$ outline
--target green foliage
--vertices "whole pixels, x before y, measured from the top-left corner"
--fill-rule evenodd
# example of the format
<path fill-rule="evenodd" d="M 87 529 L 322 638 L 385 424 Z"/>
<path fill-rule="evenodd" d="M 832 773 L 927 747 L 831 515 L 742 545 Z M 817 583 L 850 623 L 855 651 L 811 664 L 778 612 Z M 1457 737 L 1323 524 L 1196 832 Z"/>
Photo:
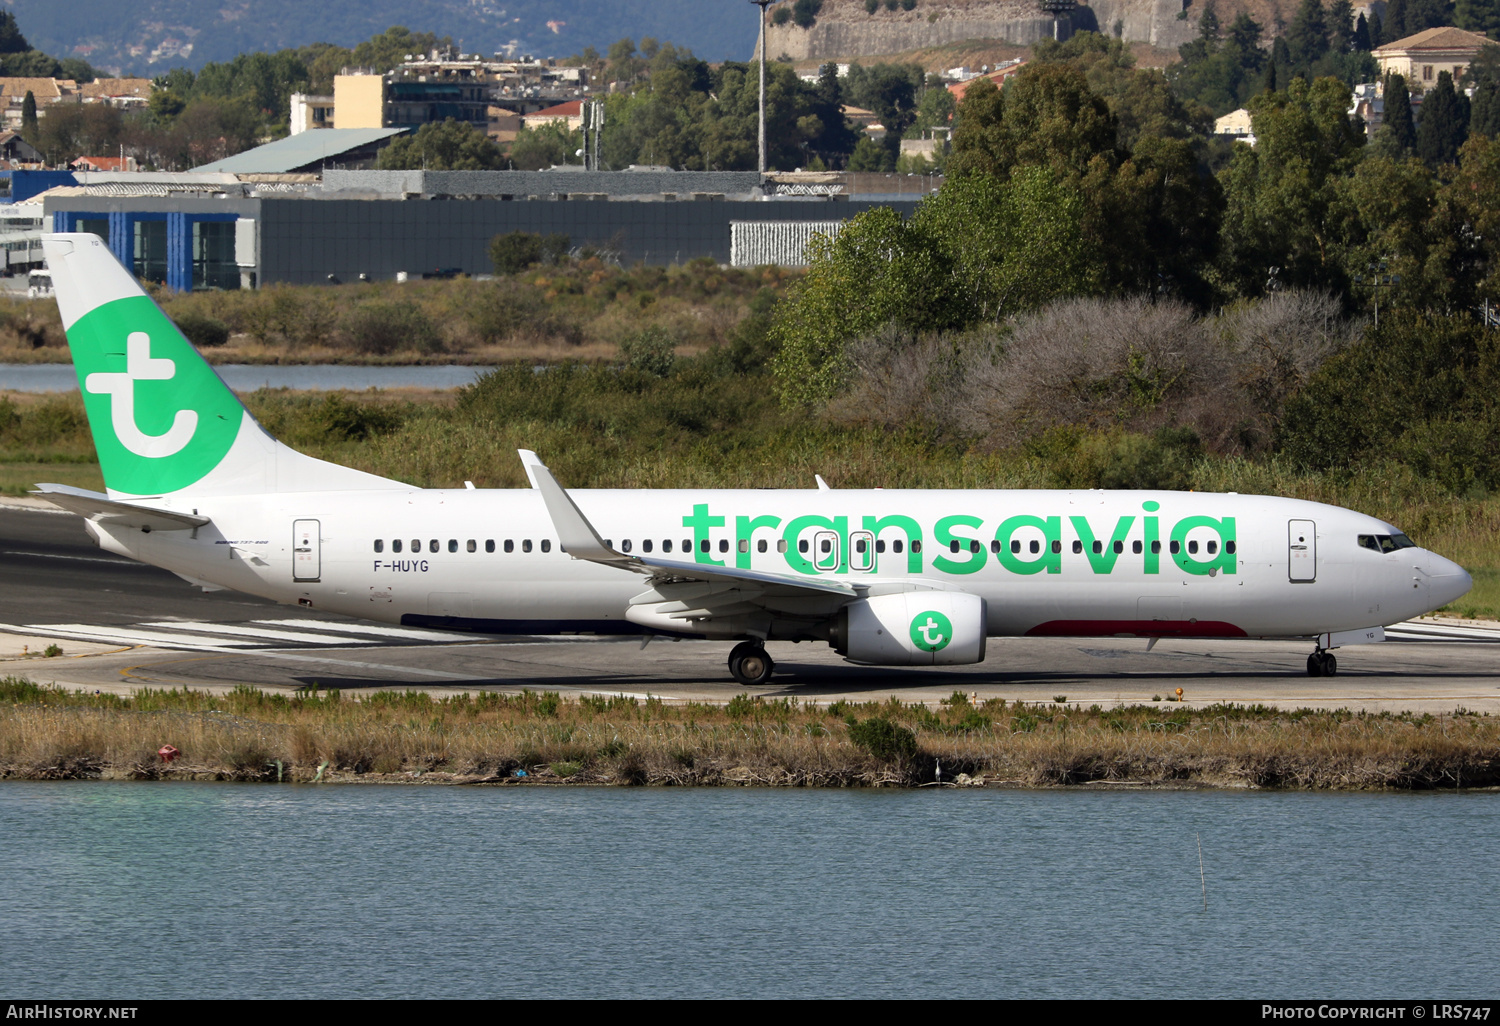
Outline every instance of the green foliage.
<path fill-rule="evenodd" d="M 27 90 L 23 99 L 20 128 L 22 137 L 28 141 L 36 140 L 38 132 L 38 125 L 37 106 L 33 91 Z"/>
<path fill-rule="evenodd" d="M 495 236 L 491 241 L 489 251 L 490 258 L 497 274 L 514 275 L 540 264 L 547 265 L 559 263 L 567 257 L 571 240 L 567 235 L 560 233 L 544 235 L 522 231 L 515 231 Z"/>
<path fill-rule="evenodd" d="M 621 342 L 620 349 L 629 369 L 643 375 L 660 378 L 668 376 L 676 364 L 676 340 L 659 327 L 652 327 L 628 336 Z"/>
<path fill-rule="evenodd" d="M 434 353 L 442 350 L 442 338 L 432 320 L 420 306 L 413 301 L 396 299 L 388 301 L 378 300 L 356 307 L 346 315 L 341 326 L 358 352 L 373 354 L 387 354 L 402 350 L 413 350 L 419 353 Z"/>
<path fill-rule="evenodd" d="M 1280 441 L 1281 452 L 1311 468 L 1352 467 L 1377 458 L 1396 458 L 1457 495 L 1483 494 L 1500 486 L 1500 336 L 1467 318 L 1402 313 L 1383 317 L 1379 328 L 1370 330 L 1361 343 L 1332 358 L 1288 403 Z"/>
<path fill-rule="evenodd" d="M 1445 70 L 1439 73 L 1436 86 L 1426 93 L 1422 107 L 1422 118 L 1417 130 L 1416 153 L 1431 167 L 1454 163 L 1467 136 L 1470 116 L 1468 99 L 1455 91 L 1451 74 Z"/>
<path fill-rule="evenodd" d="M 199 348 L 222 346 L 228 342 L 230 335 L 229 326 L 221 320 L 192 311 L 187 311 L 174 319 L 174 323 L 187 339 Z"/>
<path fill-rule="evenodd" d="M 1311 84 L 1294 77 L 1284 92 L 1261 94 L 1250 103 L 1257 146 L 1237 147 L 1231 164 L 1221 175 L 1227 203 L 1221 238 L 1226 259 L 1226 271 L 1241 294 L 1256 295 L 1270 287 L 1344 285 L 1342 270 L 1333 262 L 1328 240 L 1331 233 L 1330 218 L 1339 179 L 1351 172 L 1361 152 L 1362 140 L 1347 118 L 1348 92 L 1340 82 L 1324 77 Z"/>
<path fill-rule="evenodd" d="M 495 170 L 505 167 L 500 148 L 474 125 L 449 118 L 443 121 L 424 124 L 413 134 L 396 138 L 380 152 L 377 164 L 378 169 L 479 170 Z"/>
<path fill-rule="evenodd" d="M 809 29 L 816 23 L 816 15 L 820 12 L 822 5 L 822 0 L 795 0 L 792 6 L 792 19 L 800 28 Z"/>
<path fill-rule="evenodd" d="M 1048 468 L 1058 488 L 1149 489 L 1187 490 L 1192 486 L 1194 466 L 1202 455 L 1200 439 L 1191 428 L 1163 428 L 1149 435 L 1127 433 L 1086 431 L 1072 426 L 1049 431 L 1028 442 L 1026 451 Z"/>
<path fill-rule="evenodd" d="M 507 155 L 506 165 L 519 170 L 539 170 L 566 164 L 575 159 L 576 151 L 582 147 L 582 134 L 578 131 L 570 131 L 564 122 L 558 121 L 532 128 L 522 128 L 512 142 Z"/>
<path fill-rule="evenodd" d="M 848 728 L 850 741 L 877 759 L 889 762 L 906 763 L 914 759 L 918 751 L 916 736 L 914 732 L 893 722 L 884 716 L 876 716 L 862 720 Z"/>

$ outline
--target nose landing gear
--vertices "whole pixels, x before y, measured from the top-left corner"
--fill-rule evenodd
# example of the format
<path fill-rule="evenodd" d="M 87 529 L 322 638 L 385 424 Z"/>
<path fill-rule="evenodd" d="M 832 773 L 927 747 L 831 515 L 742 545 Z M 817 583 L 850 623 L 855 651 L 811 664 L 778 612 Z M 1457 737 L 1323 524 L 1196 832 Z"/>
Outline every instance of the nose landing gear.
<path fill-rule="evenodd" d="M 1307 674 L 1312 677 L 1325 676 L 1334 676 L 1337 672 L 1337 662 L 1335 656 L 1329 651 L 1320 649 L 1309 655 L 1307 662 Z"/>
<path fill-rule="evenodd" d="M 731 674 L 741 685 L 751 687 L 763 685 L 768 681 L 774 670 L 774 662 L 759 641 L 746 641 L 735 646 L 728 657 L 728 667 Z"/>

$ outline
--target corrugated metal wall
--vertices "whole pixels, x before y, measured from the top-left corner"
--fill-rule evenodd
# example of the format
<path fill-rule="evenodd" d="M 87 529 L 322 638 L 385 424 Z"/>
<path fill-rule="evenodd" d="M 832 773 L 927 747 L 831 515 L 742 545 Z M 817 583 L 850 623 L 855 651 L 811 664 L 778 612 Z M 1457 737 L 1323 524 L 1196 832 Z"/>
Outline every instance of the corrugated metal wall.
<path fill-rule="evenodd" d="M 789 267 L 807 266 L 806 248 L 813 234 L 822 234 L 835 238 L 845 222 L 839 221 L 734 221 L 730 223 L 731 235 L 731 265 L 737 267 L 750 267 L 773 264 Z"/>
<path fill-rule="evenodd" d="M 492 272 L 488 247 L 493 236 L 514 231 L 567 235 L 573 246 L 590 245 L 614 252 L 622 263 L 673 264 L 705 256 L 725 265 L 731 261 L 731 222 L 813 222 L 826 226 L 831 212 L 845 219 L 878 205 L 890 205 L 909 217 L 916 202 L 881 204 L 842 201 L 835 203 L 697 201 L 678 202 L 442 200 L 348 200 L 260 199 L 261 282 L 312 283 L 326 281 L 329 274 L 348 282 L 365 273 L 377 280 L 394 278 L 402 270 L 413 276 L 438 269 L 457 269 L 469 275 Z"/>

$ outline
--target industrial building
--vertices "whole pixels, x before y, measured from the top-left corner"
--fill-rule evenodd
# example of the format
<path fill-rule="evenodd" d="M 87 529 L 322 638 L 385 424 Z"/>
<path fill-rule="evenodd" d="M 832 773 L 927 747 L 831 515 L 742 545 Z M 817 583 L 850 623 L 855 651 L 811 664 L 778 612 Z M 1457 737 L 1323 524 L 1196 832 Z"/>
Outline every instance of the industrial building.
<path fill-rule="evenodd" d="M 941 181 L 931 177 L 880 175 L 761 176 L 754 172 L 681 172 L 657 167 L 610 172 L 560 168 L 547 171 L 385 171 L 328 169 L 321 173 L 78 174 L 78 184 L 50 189 L 40 197 L 52 231 L 95 231 L 136 275 L 178 289 L 253 287 L 276 282 L 307 284 L 490 273 L 489 244 L 496 235 L 517 231 L 566 235 L 574 248 L 589 247 L 623 264 L 673 264 L 705 256 L 717 261 L 800 263 L 809 232 L 794 227 L 813 221 L 821 231 L 875 206 L 890 206 L 907 215 Z"/>

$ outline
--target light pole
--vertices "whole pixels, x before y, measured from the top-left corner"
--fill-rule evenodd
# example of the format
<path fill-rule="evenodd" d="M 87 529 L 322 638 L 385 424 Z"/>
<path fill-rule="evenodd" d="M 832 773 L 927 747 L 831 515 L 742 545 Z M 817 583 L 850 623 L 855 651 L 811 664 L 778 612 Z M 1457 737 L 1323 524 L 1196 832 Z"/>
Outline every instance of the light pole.
<path fill-rule="evenodd" d="M 766 79 L 766 9 L 779 0 L 749 0 L 758 7 L 760 20 L 759 33 L 759 103 L 758 135 L 759 141 L 758 172 L 763 176 L 766 171 L 766 130 L 765 107 Z"/>

